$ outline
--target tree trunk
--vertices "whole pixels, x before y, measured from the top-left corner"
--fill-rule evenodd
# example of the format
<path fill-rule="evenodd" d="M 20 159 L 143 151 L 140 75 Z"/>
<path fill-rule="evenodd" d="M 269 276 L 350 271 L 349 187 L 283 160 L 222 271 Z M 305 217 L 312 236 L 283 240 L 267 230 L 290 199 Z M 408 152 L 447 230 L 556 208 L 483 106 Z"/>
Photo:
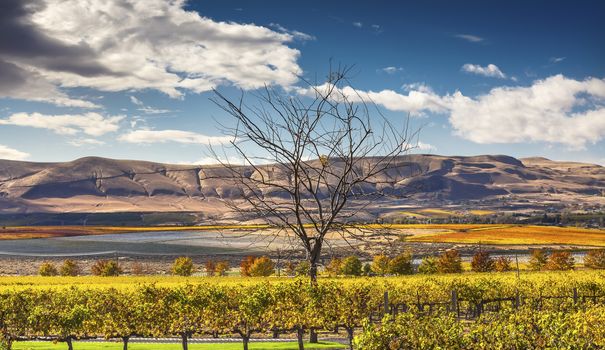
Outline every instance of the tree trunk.
<path fill-rule="evenodd" d="M 304 331 L 302 327 L 297 327 L 297 336 L 298 346 L 299 350 L 304 350 L 304 343 L 303 339 L 304 335 Z"/>
<path fill-rule="evenodd" d="M 242 335 L 243 346 L 243 350 L 248 350 L 249 336 L 247 335 Z"/>
<path fill-rule="evenodd" d="M 68 346 L 68 350 L 73 350 L 72 339 L 71 337 L 67 337 L 66 340 L 66 342 Z"/>
<path fill-rule="evenodd" d="M 347 327 L 346 330 L 347 330 L 349 345 L 349 349 L 352 350 L 353 350 L 353 343 L 354 329 L 351 327 Z"/>
<path fill-rule="evenodd" d="M 186 333 L 181 333 L 182 342 L 182 346 L 183 350 L 188 350 L 188 334 Z"/>
<path fill-rule="evenodd" d="M 310 338 L 309 342 L 313 344 L 319 343 L 318 342 L 318 335 L 315 329 L 314 328 L 310 328 Z"/>
<path fill-rule="evenodd" d="M 124 336 L 123 338 L 122 336 L 123 344 L 123 350 L 128 350 L 128 348 L 129 336 Z"/>
<path fill-rule="evenodd" d="M 314 245 L 310 255 L 309 256 L 309 260 L 310 266 L 309 275 L 312 288 L 317 286 L 317 263 L 319 259 L 321 251 L 321 241 L 316 241 L 315 245 Z M 318 343 L 318 337 L 317 333 L 314 328 L 310 328 L 310 338 L 309 342 L 313 344 Z"/>
<path fill-rule="evenodd" d="M 12 348 L 13 341 L 12 337 L 8 336 L 7 335 L 4 339 L 5 344 L 6 348 L 6 350 L 11 350 Z"/>
<path fill-rule="evenodd" d="M 312 262 L 310 262 L 309 274 L 310 280 L 311 285 L 315 286 L 317 283 L 317 267 L 316 263 Z"/>

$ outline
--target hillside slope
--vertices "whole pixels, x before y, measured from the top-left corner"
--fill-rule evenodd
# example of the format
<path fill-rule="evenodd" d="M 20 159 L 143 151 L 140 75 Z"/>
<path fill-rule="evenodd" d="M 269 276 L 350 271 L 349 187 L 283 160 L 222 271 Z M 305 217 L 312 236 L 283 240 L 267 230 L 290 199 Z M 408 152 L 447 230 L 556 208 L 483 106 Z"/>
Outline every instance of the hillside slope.
<path fill-rule="evenodd" d="M 225 199 L 236 200 L 242 196 L 239 188 L 226 179 L 226 170 L 219 166 L 173 165 L 141 161 L 86 157 L 69 162 L 57 163 L 40 163 L 0 160 L 0 213 L 37 212 L 106 212 L 129 211 L 202 211 L 221 216 L 226 210 L 220 203 Z M 568 162 L 557 162 L 542 158 L 517 159 L 509 156 L 489 155 L 467 157 L 430 155 L 409 155 L 400 158 L 395 166 L 376 179 L 379 186 L 369 185 L 368 191 L 380 190 L 393 195 L 390 200 L 398 198 L 407 203 L 429 203 L 434 206 L 440 203 L 456 203 L 471 201 L 498 203 L 510 198 L 583 203 L 602 205 L 605 197 L 605 168 L 598 165 Z M 262 175 L 287 181 L 288 177 L 279 165 L 265 165 L 256 170 L 249 168 L 246 174 L 251 177 Z M 284 196 L 278 190 L 270 188 L 257 189 L 268 197 Z M 371 163 L 376 160 L 369 158 L 365 162 Z"/>

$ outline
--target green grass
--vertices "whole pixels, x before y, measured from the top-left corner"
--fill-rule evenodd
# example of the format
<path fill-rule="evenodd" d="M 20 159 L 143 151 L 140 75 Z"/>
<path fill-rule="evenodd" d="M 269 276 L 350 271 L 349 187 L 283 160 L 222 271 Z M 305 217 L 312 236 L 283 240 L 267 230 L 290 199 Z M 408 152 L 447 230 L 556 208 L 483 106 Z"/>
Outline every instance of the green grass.
<path fill-rule="evenodd" d="M 16 342 L 13 346 L 13 350 L 63 350 L 67 349 L 67 343 L 37 342 Z M 122 342 L 73 342 L 74 350 L 122 350 Z M 249 350 L 294 350 L 298 349 L 297 343 L 293 342 L 282 343 L 282 342 L 253 342 L 249 343 Z M 189 344 L 189 349 L 194 350 L 239 350 L 244 347 L 240 341 L 239 343 Z M 171 343 L 173 344 L 141 343 L 129 343 L 128 348 L 134 350 L 178 350 L 182 349 L 181 344 Z M 305 343 L 305 349 L 344 349 L 345 345 L 332 342 L 321 342 L 312 345 Z"/>

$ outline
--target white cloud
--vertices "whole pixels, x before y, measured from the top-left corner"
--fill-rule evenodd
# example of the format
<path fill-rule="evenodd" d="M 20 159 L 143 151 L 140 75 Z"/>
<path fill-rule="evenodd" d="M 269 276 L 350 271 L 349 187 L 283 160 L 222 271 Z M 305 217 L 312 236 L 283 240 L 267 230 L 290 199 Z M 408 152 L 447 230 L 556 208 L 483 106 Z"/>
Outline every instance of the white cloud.
<path fill-rule="evenodd" d="M 191 144 L 221 144 L 230 142 L 233 138 L 225 136 L 209 136 L 188 131 L 178 130 L 135 130 L 128 133 L 121 135 L 118 139 L 125 142 L 142 144 L 155 143 L 160 143 L 173 142 Z"/>
<path fill-rule="evenodd" d="M 402 84 L 402 89 L 409 92 L 410 91 L 417 91 L 434 94 L 434 92 L 430 86 L 423 82 L 413 82 L 415 83 Z"/>
<path fill-rule="evenodd" d="M 363 23 L 361 22 L 353 22 L 352 25 L 358 28 L 362 28 L 363 27 Z"/>
<path fill-rule="evenodd" d="M 115 91 L 153 89 L 179 99 L 187 92 L 200 93 L 224 84 L 231 84 L 244 89 L 252 89 L 270 85 L 290 86 L 297 81 L 301 70 L 297 63 L 300 52 L 287 46 L 292 40 L 304 37 L 304 33 L 296 32 L 281 33 L 258 25 L 216 21 L 185 9 L 186 0 L 118 0 L 96 1 L 66 0 L 40 0 L 40 6 L 30 6 L 18 23 L 27 23 L 29 32 L 36 32 L 40 40 L 53 44 L 52 50 L 30 58 L 21 51 L 0 58 L 30 75 L 27 86 L 22 83 L 21 94 L 7 94 L 0 88 L 0 95 L 18 98 L 43 100 L 64 106 L 99 107 L 89 102 L 71 99 L 57 88 L 87 87 L 105 91 Z M 33 86 L 37 93 L 26 93 Z M 71 51 L 79 55 L 70 55 Z"/>
<path fill-rule="evenodd" d="M 447 107 L 441 97 L 429 89 L 417 90 L 410 90 L 407 95 L 398 93 L 392 90 L 382 90 L 378 92 L 357 90 L 349 86 L 345 86 L 336 90 L 335 96 L 340 95 L 346 96 L 349 101 L 354 102 L 359 102 L 374 103 L 393 111 L 398 111 L 410 113 L 412 115 L 421 115 L 425 112 L 429 111 L 438 113 L 447 111 Z M 310 96 L 315 96 L 316 91 L 312 88 L 303 88 L 298 90 L 299 94 Z M 324 84 L 314 88 L 321 92 L 326 91 L 330 85 Z"/>
<path fill-rule="evenodd" d="M 0 119 L 0 125 L 10 125 L 39 128 L 47 129 L 59 134 L 72 135 L 83 133 L 92 136 L 98 136 L 118 130 L 120 121 L 125 118 L 123 115 L 113 116 L 106 116 L 96 113 L 91 112 L 89 113 L 73 115 L 72 114 L 60 115 L 48 115 L 37 113 L 18 113 L 10 115 L 7 119 Z"/>
<path fill-rule="evenodd" d="M 141 100 L 134 96 L 130 96 L 130 99 L 132 103 L 138 106 L 137 110 L 142 112 L 146 114 L 163 114 L 172 112 L 171 110 L 165 109 L 160 109 L 148 106 L 145 106 L 145 105 Z"/>
<path fill-rule="evenodd" d="M 130 99 L 132 103 L 138 106 L 143 106 L 143 102 L 136 97 L 134 96 L 130 96 Z"/>
<path fill-rule="evenodd" d="M 545 142 L 563 144 L 576 149 L 581 149 L 588 143 L 594 143 L 605 138 L 605 79 L 589 78 L 582 81 L 567 78 L 561 75 L 556 75 L 543 80 L 538 80 L 528 87 L 496 87 L 487 94 L 473 98 L 467 97 L 458 92 L 448 97 L 450 108 L 449 120 L 458 135 L 477 143 Z"/>
<path fill-rule="evenodd" d="M 504 79 L 507 77 L 499 68 L 499 67 L 493 64 L 488 64 L 487 66 L 483 67 L 479 65 L 471 64 L 464 64 L 461 69 L 462 70 L 469 73 L 480 75 L 488 77 L 492 77 Z"/>
<path fill-rule="evenodd" d="M 289 30 L 278 23 L 270 23 L 269 26 L 274 28 L 283 33 L 286 33 L 290 35 L 295 39 L 303 41 L 315 40 L 317 39 L 313 36 L 299 31 L 293 30 Z"/>
<path fill-rule="evenodd" d="M 403 68 L 401 67 L 390 66 L 383 68 L 380 70 L 388 74 L 394 74 L 403 70 Z"/>
<path fill-rule="evenodd" d="M 105 144 L 105 142 L 96 139 L 88 138 L 77 138 L 79 139 L 75 139 L 68 141 L 69 144 L 76 147 L 89 146 L 96 146 Z"/>
<path fill-rule="evenodd" d="M 551 57 L 549 60 L 550 63 L 554 64 L 559 63 L 565 60 L 567 58 L 565 57 Z"/>
<path fill-rule="evenodd" d="M 485 41 L 484 40 L 484 38 L 475 35 L 469 34 L 456 34 L 455 37 L 460 39 L 467 40 L 465 41 L 476 43 Z"/>
<path fill-rule="evenodd" d="M 70 97 L 34 70 L 28 69 L 24 69 L 15 64 L 3 61 L 0 56 L 0 75 L 3 77 L 0 80 L 0 98 L 9 98 L 40 102 L 45 102 L 66 107 L 99 108 L 100 106 L 92 102 Z"/>
<path fill-rule="evenodd" d="M 531 86 L 497 87 L 492 89 L 486 94 L 475 97 L 465 96 L 459 91 L 441 96 L 422 83 L 405 85 L 406 95 L 390 90 L 383 90 L 378 92 L 356 90 L 347 86 L 336 90 L 354 102 L 364 101 L 373 102 L 389 110 L 407 112 L 414 116 L 425 112 L 442 113 L 449 115 L 449 121 L 456 134 L 468 140 L 482 144 L 531 142 L 542 142 L 565 145 L 573 149 L 582 149 L 589 143 L 595 143 L 605 138 L 605 79 L 591 78 L 576 80 L 556 75 L 542 80 L 535 80 Z M 314 96 L 314 89 L 298 89 L 299 93 L 308 96 Z M 327 89 L 327 84 L 315 87 L 320 91 Z"/>
<path fill-rule="evenodd" d="M 30 154 L 8 147 L 9 146 L 0 145 L 0 159 L 17 160 L 23 160 L 29 157 L 31 155 Z"/>
<path fill-rule="evenodd" d="M 435 150 L 438 149 L 434 146 L 430 144 L 419 141 L 412 147 L 416 150 L 418 151 L 431 152 L 437 151 Z"/>

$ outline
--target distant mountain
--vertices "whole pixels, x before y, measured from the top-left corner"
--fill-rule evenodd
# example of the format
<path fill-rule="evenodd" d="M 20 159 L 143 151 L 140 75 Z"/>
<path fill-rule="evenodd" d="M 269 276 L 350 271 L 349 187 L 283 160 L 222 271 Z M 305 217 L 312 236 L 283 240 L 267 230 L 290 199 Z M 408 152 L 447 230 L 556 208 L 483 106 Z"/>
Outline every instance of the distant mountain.
<path fill-rule="evenodd" d="M 241 198 L 240 190 L 226 179 L 226 170 L 220 166 L 194 166 L 165 164 L 141 161 L 86 157 L 69 162 L 57 163 L 41 163 L 0 160 L 0 213 L 71 212 L 180 212 L 189 211 L 204 212 L 211 216 L 220 216 L 226 213 L 222 200 Z M 394 196 L 385 197 L 377 206 L 387 208 L 390 201 L 415 205 L 433 206 L 470 203 L 482 203 L 497 207 L 502 203 L 520 202 L 599 205 L 605 205 L 605 167 L 592 164 L 553 161 L 543 158 L 527 158 L 521 159 L 500 155 L 470 156 L 409 155 L 399 158 L 396 166 L 381 175 L 379 189 Z M 289 181 L 280 165 L 262 165 L 257 171 L 250 167 L 246 174 L 251 177 L 262 175 Z M 267 197 L 284 196 L 281 192 L 273 188 L 258 189 Z M 369 163 L 377 160 L 367 157 Z"/>

